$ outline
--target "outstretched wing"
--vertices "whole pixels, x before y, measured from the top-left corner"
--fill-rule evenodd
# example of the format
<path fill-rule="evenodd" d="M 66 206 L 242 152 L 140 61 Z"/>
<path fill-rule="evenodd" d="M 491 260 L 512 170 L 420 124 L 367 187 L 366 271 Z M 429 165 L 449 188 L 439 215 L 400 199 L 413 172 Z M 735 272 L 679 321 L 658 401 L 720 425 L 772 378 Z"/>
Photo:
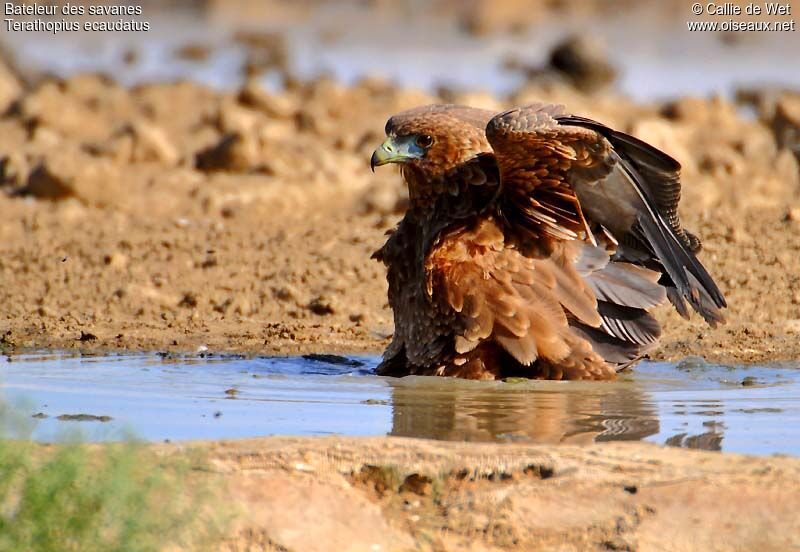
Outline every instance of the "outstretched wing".
<path fill-rule="evenodd" d="M 680 177 L 681 165 L 677 160 L 636 137 L 617 131 L 590 119 L 573 115 L 561 115 L 554 117 L 559 124 L 577 126 L 593 130 L 608 140 L 621 159 L 631 167 L 640 178 L 640 184 L 661 216 L 684 245 L 693 253 L 697 253 L 702 247 L 699 239 L 682 227 L 678 211 L 678 207 L 681 195 L 681 186 Z"/>
<path fill-rule="evenodd" d="M 512 230 L 560 239 L 593 239 L 592 227 L 600 225 L 619 243 L 618 257 L 664 272 L 662 283 L 679 312 L 685 314 L 685 300 L 713 326 L 723 320 L 720 310 L 726 306 L 724 298 L 707 271 L 694 255 L 700 242 L 681 228 L 677 212 L 677 203 L 680 196 L 679 165 L 675 160 L 636 138 L 613 131 L 591 120 L 565 115 L 560 106 L 537 104 L 504 112 L 494 117 L 487 125 L 486 133 L 498 163 L 503 188 L 499 200 L 500 209 Z"/>

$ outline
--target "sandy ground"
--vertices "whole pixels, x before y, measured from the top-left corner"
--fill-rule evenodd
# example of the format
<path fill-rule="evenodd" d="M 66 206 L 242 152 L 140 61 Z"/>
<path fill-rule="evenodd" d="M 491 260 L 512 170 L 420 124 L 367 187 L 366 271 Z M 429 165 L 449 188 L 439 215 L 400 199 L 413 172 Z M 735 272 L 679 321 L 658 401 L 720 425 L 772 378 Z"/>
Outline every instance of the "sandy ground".
<path fill-rule="evenodd" d="M 160 446 L 162 454 L 181 454 L 189 448 L 205 467 L 189 476 L 215 482 L 220 510 L 235 504 L 236 511 L 226 530 L 226 550 L 315 551 L 524 551 L 547 550 L 572 551 L 616 550 L 723 551 L 741 550 L 784 551 L 800 549 L 800 519 L 795 515 L 800 504 L 800 460 L 791 458 L 759 458 L 694 451 L 677 452 L 645 444 L 614 444 L 548 447 L 434 442 L 400 438 L 340 439 L 275 438 L 243 441 Z"/>
<path fill-rule="evenodd" d="M 223 94 L 190 83 L 146 85 L 128 90 L 98 76 L 79 76 L 66 80 L 44 79 L 26 88 L 4 67 L 0 89 L 0 173 L 0 346 L 6 349 L 59 348 L 196 351 L 201 345 L 213 350 L 266 354 L 381 351 L 392 329 L 383 268 L 368 258 L 403 212 L 404 190 L 393 169 L 369 172 L 368 157 L 381 138 L 385 118 L 401 109 L 441 99 L 497 108 L 538 99 L 565 103 L 571 110 L 630 131 L 671 153 L 684 164 L 684 196 L 680 210 L 687 226 L 699 234 L 706 245 L 701 257 L 729 300 L 728 324 L 713 331 L 696 318 L 685 322 L 667 308 L 659 313 L 666 333 L 654 359 L 699 355 L 718 362 L 755 362 L 800 358 L 800 170 L 797 162 L 800 94 L 762 91 L 750 95 L 759 118 L 745 117 L 732 103 L 719 99 L 683 99 L 662 105 L 639 105 L 609 92 L 583 93 L 565 84 L 535 83 L 502 100 L 478 94 L 451 94 L 443 99 L 369 79 L 350 89 L 324 79 L 271 95 L 254 85 Z"/>

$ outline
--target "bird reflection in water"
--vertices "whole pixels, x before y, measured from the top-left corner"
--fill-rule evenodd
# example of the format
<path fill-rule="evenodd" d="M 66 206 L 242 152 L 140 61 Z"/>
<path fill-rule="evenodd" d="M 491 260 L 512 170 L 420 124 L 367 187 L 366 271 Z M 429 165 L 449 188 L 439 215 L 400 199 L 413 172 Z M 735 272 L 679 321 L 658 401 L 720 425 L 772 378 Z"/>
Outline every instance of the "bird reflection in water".
<path fill-rule="evenodd" d="M 580 444 L 608 440 L 639 440 L 659 432 L 657 413 L 645 394 L 627 385 L 536 382 L 504 384 L 469 383 L 450 380 L 432 381 L 428 378 L 406 378 L 390 382 L 393 398 L 393 424 L 392 435 L 420 437 L 444 440 L 485 441 L 520 441 L 545 444 L 562 443 Z"/>
<path fill-rule="evenodd" d="M 523 442 L 539 444 L 584 444 L 607 441 L 637 441 L 658 434 L 660 430 L 658 411 L 649 394 L 631 382 L 612 382 L 608 383 L 531 381 L 522 383 L 502 383 L 472 382 L 422 377 L 411 377 L 398 380 L 386 380 L 392 389 L 393 418 L 391 435 L 456 441 Z M 686 434 L 666 440 L 667 445 L 699 447 L 720 450 L 722 433 L 715 433 L 715 439 L 686 439 Z"/>

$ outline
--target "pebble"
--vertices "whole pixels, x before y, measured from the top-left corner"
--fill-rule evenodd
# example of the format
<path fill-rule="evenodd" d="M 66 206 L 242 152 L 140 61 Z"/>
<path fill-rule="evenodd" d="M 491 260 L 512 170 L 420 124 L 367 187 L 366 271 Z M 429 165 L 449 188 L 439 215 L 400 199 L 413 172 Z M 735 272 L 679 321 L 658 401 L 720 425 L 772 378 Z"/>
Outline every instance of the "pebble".
<path fill-rule="evenodd" d="M 336 310 L 333 303 L 330 299 L 323 296 L 320 296 L 315 298 L 308 304 L 307 308 L 315 314 L 320 315 L 326 315 L 335 314 Z"/>
<path fill-rule="evenodd" d="M 197 153 L 195 160 L 196 169 L 207 172 L 219 171 L 244 172 L 254 168 L 257 162 L 258 151 L 257 146 L 249 136 L 239 133 L 232 133 L 224 136 L 215 144 Z"/>

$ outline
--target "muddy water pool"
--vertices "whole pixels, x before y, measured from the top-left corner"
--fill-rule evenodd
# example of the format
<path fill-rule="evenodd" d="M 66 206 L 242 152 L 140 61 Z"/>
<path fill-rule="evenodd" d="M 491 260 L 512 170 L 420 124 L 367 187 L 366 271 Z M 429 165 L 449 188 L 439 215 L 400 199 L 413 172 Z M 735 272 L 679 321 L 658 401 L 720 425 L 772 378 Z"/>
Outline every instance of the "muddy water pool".
<path fill-rule="evenodd" d="M 477 382 L 421 377 L 390 379 L 373 375 L 378 358 L 322 356 L 279 358 L 248 358 L 237 356 L 179 356 L 150 354 L 91 356 L 69 353 L 38 353 L 0 357 L 0 396 L 18 421 L 13 431 L 31 434 L 34 439 L 46 442 L 63 440 L 78 431 L 84 439 L 96 441 L 124 439 L 133 436 L 150 441 L 237 438 L 276 435 L 395 435 L 446 440 L 545 443 L 588 443 L 594 441 L 639 440 L 680 447 L 758 454 L 800 454 L 800 372 L 798 364 L 740 367 L 710 365 L 696 358 L 677 363 L 646 362 L 612 382 L 557 382 L 539 381 Z"/>

